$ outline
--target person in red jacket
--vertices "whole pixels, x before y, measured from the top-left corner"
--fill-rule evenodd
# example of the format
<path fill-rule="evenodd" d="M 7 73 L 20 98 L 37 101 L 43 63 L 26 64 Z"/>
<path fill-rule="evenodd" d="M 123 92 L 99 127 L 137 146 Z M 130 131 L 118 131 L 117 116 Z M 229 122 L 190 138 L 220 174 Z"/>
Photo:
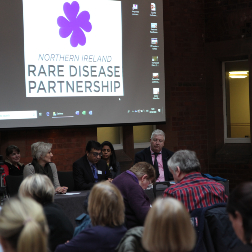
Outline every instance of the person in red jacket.
<path fill-rule="evenodd" d="M 4 168 L 4 172 L 3 175 L 5 175 L 4 178 L 4 185 L 5 183 L 5 176 L 11 175 L 12 176 L 19 176 L 23 175 L 24 164 L 20 163 L 21 153 L 20 155 L 20 150 L 17 146 L 13 145 L 6 147 L 6 158 L 4 162 L 4 165 L 2 165 L 2 168 Z"/>

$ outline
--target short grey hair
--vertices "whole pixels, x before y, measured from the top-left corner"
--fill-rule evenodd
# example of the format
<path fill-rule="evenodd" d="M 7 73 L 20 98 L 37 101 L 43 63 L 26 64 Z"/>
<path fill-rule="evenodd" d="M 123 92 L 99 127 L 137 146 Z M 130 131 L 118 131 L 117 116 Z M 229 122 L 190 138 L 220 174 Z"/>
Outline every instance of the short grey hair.
<path fill-rule="evenodd" d="M 21 184 L 19 188 L 19 196 L 27 197 L 31 197 L 38 202 L 43 205 L 47 203 L 50 203 L 54 201 L 55 188 L 54 187 L 51 181 L 48 176 L 36 173 L 29 176 L 24 179 Z"/>
<path fill-rule="evenodd" d="M 165 141 L 165 134 L 162 130 L 158 129 L 157 129 L 153 131 L 151 136 L 151 140 L 155 137 L 153 136 L 162 135 L 164 138 Z"/>
<path fill-rule="evenodd" d="M 32 157 L 37 159 L 37 160 L 41 158 L 42 157 L 43 157 L 51 150 L 52 146 L 52 144 L 50 143 L 38 142 L 31 144 L 31 149 Z"/>
<path fill-rule="evenodd" d="M 182 173 L 199 172 L 201 168 L 200 163 L 194 151 L 186 150 L 180 150 L 176 152 L 175 152 L 172 156 L 168 161 L 168 167 L 174 172 L 178 171 L 177 170 L 177 167 L 179 167 Z"/>

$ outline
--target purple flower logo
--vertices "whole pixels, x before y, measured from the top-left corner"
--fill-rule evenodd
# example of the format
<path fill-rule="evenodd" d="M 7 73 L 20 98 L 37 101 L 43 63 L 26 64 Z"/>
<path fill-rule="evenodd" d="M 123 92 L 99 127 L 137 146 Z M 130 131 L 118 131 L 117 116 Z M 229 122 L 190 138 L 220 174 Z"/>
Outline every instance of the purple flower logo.
<path fill-rule="evenodd" d="M 72 47 L 77 47 L 79 43 L 83 47 L 86 43 L 86 37 L 84 33 L 84 31 L 89 32 L 92 30 L 92 25 L 89 21 L 90 17 L 90 15 L 88 11 L 82 11 L 78 16 L 79 10 L 79 3 L 75 1 L 70 4 L 68 2 L 64 3 L 63 9 L 67 19 L 65 17 L 61 16 L 58 17 L 57 22 L 60 28 L 59 30 L 59 34 L 62 38 L 66 38 L 67 37 L 71 34 L 70 43 Z"/>

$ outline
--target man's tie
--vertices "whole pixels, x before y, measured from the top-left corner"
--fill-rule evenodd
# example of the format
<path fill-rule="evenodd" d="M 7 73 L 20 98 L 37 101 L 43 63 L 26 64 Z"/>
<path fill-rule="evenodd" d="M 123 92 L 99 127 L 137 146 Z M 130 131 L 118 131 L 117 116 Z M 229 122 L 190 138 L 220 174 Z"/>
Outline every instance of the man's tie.
<path fill-rule="evenodd" d="M 93 177 L 94 175 L 95 182 L 98 182 L 98 177 L 97 170 L 94 164 L 90 167 L 92 167 Z"/>
<path fill-rule="evenodd" d="M 156 180 L 158 178 L 160 174 L 159 173 L 159 169 L 157 160 L 157 156 L 162 153 L 154 153 L 155 157 L 154 163 L 154 167 L 156 172 Z"/>

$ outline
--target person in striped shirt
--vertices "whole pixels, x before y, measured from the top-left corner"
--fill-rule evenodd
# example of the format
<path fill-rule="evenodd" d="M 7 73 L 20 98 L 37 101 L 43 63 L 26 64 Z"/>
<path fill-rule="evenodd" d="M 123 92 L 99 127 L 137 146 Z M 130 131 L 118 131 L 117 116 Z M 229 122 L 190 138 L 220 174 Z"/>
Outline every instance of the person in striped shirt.
<path fill-rule="evenodd" d="M 201 169 L 199 161 L 194 151 L 186 150 L 180 150 L 175 152 L 168 162 L 168 167 L 174 178 L 175 184 L 166 189 L 164 193 L 163 197 L 172 197 L 177 199 L 181 201 L 189 212 L 193 211 L 194 209 L 207 207 L 219 203 L 223 203 L 227 202 L 227 197 L 225 193 L 225 190 L 223 185 L 210 179 L 205 178 L 201 175 L 200 170 Z"/>

